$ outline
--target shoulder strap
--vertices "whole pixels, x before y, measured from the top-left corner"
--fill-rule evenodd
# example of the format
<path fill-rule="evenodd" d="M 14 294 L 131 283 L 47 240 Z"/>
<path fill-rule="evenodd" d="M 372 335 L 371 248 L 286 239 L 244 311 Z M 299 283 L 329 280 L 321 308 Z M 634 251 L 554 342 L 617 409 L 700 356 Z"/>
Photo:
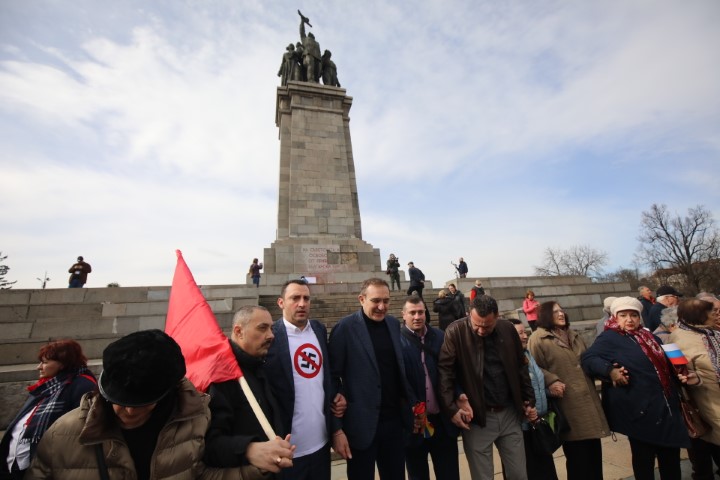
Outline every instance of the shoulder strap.
<path fill-rule="evenodd" d="M 99 474 L 101 480 L 109 480 L 108 469 L 105 460 L 104 456 L 102 442 L 95 445 L 96 456 L 98 465 Z"/>

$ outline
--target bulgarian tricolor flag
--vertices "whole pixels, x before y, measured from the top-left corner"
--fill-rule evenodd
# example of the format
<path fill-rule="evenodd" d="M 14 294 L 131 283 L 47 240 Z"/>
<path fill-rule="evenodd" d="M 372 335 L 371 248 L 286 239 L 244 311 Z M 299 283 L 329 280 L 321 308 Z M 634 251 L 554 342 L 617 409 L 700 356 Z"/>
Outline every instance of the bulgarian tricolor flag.
<path fill-rule="evenodd" d="M 186 363 L 187 377 L 199 391 L 206 392 L 212 382 L 214 383 L 237 379 L 255 414 L 269 439 L 276 438 L 272 429 L 242 373 L 227 338 L 221 329 L 210 307 L 195 281 L 184 259 L 180 250 L 176 250 L 177 262 L 170 294 L 165 330 L 180 346 Z"/>
<path fill-rule="evenodd" d="M 682 352 L 676 344 L 672 343 L 668 344 L 663 344 L 662 347 L 667 357 L 675 368 L 688 364 L 688 361 Z"/>

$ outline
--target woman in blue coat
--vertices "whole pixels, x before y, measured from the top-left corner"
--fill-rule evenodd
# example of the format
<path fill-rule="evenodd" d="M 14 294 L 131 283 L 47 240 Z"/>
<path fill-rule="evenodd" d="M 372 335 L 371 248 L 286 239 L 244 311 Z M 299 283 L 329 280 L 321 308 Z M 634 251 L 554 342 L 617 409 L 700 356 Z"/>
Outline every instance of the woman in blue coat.
<path fill-rule="evenodd" d="M 696 374 L 678 375 L 667 359 L 657 339 L 643 327 L 641 316 L 643 306 L 637 299 L 630 297 L 620 297 L 611 304 L 612 315 L 604 331 L 582 356 L 582 366 L 587 374 L 603 381 L 602 393 L 603 407 L 611 429 L 628 437 L 631 448 L 633 472 L 637 480 L 654 479 L 654 463 L 657 458 L 661 480 L 681 480 L 680 448 L 687 448 L 691 443 L 680 411 L 678 378 L 682 383 L 698 381 Z"/>

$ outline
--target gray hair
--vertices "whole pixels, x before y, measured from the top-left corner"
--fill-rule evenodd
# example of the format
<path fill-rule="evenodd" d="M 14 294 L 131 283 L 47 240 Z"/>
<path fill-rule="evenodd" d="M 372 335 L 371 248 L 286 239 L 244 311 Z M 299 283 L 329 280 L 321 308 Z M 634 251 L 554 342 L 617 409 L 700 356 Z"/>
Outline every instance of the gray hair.
<path fill-rule="evenodd" d="M 711 293 L 707 292 L 701 292 L 697 294 L 696 298 L 702 300 L 712 302 L 718 299 L 716 296 Z"/>
<path fill-rule="evenodd" d="M 240 308 L 235 314 L 233 318 L 233 327 L 238 325 L 244 328 L 246 328 L 255 310 L 269 311 L 265 307 L 256 305 L 245 305 Z"/>
<path fill-rule="evenodd" d="M 661 324 L 667 328 L 669 328 L 678 323 L 677 307 L 669 307 L 662 310 L 661 317 Z"/>

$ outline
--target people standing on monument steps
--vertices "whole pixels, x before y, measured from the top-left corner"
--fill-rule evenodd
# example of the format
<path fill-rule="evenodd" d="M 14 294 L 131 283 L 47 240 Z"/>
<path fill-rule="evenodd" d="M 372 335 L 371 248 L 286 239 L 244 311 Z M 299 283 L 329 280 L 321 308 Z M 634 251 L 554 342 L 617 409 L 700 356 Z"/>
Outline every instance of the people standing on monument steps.
<path fill-rule="evenodd" d="M 278 476 L 285 480 L 330 480 L 331 469 L 330 440 L 340 426 L 334 419 L 343 415 L 347 405 L 344 397 L 339 392 L 333 396 L 326 327 L 319 321 L 310 319 L 311 296 L 309 286 L 301 280 L 290 280 L 284 284 L 277 302 L 282 311 L 282 317 L 273 323 L 272 330 L 275 337 L 268 351 L 264 367 L 279 408 L 284 431 L 289 432 L 296 448 L 293 458 L 293 466 L 282 471 Z"/>
<path fill-rule="evenodd" d="M 438 298 L 433 301 L 433 311 L 438 313 L 439 328 L 444 331 L 451 323 L 462 316 L 459 304 L 453 298 L 449 296 L 445 290 L 441 290 L 438 294 Z"/>
<path fill-rule="evenodd" d="M 88 274 L 92 272 L 91 266 L 86 262 L 82 256 L 77 256 L 77 262 L 72 265 L 68 271 L 70 274 L 69 280 L 69 284 L 68 288 L 82 288 L 86 283 Z"/>
<path fill-rule="evenodd" d="M 541 304 L 538 317 L 537 329 L 529 338 L 528 349 L 539 366 L 547 372 L 546 381 L 551 397 L 556 398 L 570 428 L 567 432 L 561 433 L 566 461 L 567 479 L 572 480 L 603 480 L 603 470 L 601 438 L 608 436 L 610 432 L 593 379 L 586 375 L 581 368 L 581 355 L 588 349 L 582 337 L 569 327 L 569 319 L 560 305 L 554 300 Z"/>
<path fill-rule="evenodd" d="M 41 439 L 49 427 L 64 414 L 76 408 L 80 403 L 81 397 L 86 393 L 97 389 L 97 382 L 93 374 L 87 368 L 87 360 L 80 345 L 73 340 L 58 340 L 47 344 L 40 348 L 38 355 L 39 363 L 36 367 L 39 373 L 39 381 L 28 387 L 29 395 L 23 406 L 8 426 L 0 444 L 0 457 L 3 461 L 0 465 L 0 479 L 21 480 L 28 469 Z"/>
<path fill-rule="evenodd" d="M 400 266 L 399 259 L 395 255 L 391 253 L 386 263 L 386 274 L 390 276 L 390 281 L 391 289 L 395 291 L 395 284 L 397 284 L 397 289 L 401 291 L 399 270 Z"/>
<path fill-rule="evenodd" d="M 463 257 L 460 257 L 457 265 L 454 265 L 457 272 L 459 278 L 465 278 L 467 277 L 468 269 L 467 263 L 464 261 Z"/>
<path fill-rule="evenodd" d="M 448 288 L 449 295 L 458 305 L 458 311 L 461 315 L 456 318 L 462 318 L 467 316 L 467 306 L 465 298 L 462 292 L 457 289 L 455 283 L 449 283 Z"/>
<path fill-rule="evenodd" d="M 408 262 L 408 273 L 410 281 L 408 290 L 406 295 L 411 296 L 415 291 L 422 300 L 423 297 L 422 292 L 424 288 L 425 281 L 425 277 L 422 271 L 418 268 L 414 266 L 414 262 Z"/>
<path fill-rule="evenodd" d="M 485 291 L 483 287 L 482 288 L 482 283 L 479 279 L 475 281 L 475 285 L 472 288 L 470 294 L 470 300 L 471 304 L 472 302 L 476 297 L 480 296 L 485 295 Z"/>
<path fill-rule="evenodd" d="M 531 329 L 531 331 L 535 331 L 537 327 L 536 322 L 537 324 L 538 311 L 540 304 L 535 298 L 535 294 L 532 290 L 528 289 L 524 300 L 522 309 L 526 316 L 527 322 Z"/>
<path fill-rule="evenodd" d="M 440 411 L 439 390 L 438 359 L 444 336 L 443 331 L 426 324 L 425 305 L 418 296 L 410 296 L 405 299 L 402 310 L 404 324 L 401 328 L 401 342 L 407 379 L 417 399 L 422 405 L 415 417 L 415 424 L 412 434 L 408 434 L 405 448 L 406 464 L 409 480 L 429 480 L 428 454 L 431 456 L 436 479 L 449 480 L 459 480 L 459 467 L 457 437 L 459 432 L 456 426 Z"/>
<path fill-rule="evenodd" d="M 331 331 L 329 342 L 330 364 L 335 390 L 342 391 L 347 401 L 347 410 L 340 421 L 343 429 L 333 435 L 333 449 L 347 460 L 347 480 L 374 480 L 376 465 L 382 480 L 404 479 L 405 462 L 404 447 L 405 435 L 413 429 L 413 408 L 417 400 L 407 381 L 400 340 L 400 321 L 387 314 L 390 301 L 390 292 L 387 282 L 378 278 L 370 278 L 364 282 L 358 297 L 361 306 L 360 310 L 340 320 Z"/>
<path fill-rule="evenodd" d="M 252 279 L 252 283 L 259 289 L 260 280 L 261 276 L 260 271 L 263 267 L 263 264 L 259 262 L 258 258 L 254 258 L 249 268 L 249 274 Z"/>

